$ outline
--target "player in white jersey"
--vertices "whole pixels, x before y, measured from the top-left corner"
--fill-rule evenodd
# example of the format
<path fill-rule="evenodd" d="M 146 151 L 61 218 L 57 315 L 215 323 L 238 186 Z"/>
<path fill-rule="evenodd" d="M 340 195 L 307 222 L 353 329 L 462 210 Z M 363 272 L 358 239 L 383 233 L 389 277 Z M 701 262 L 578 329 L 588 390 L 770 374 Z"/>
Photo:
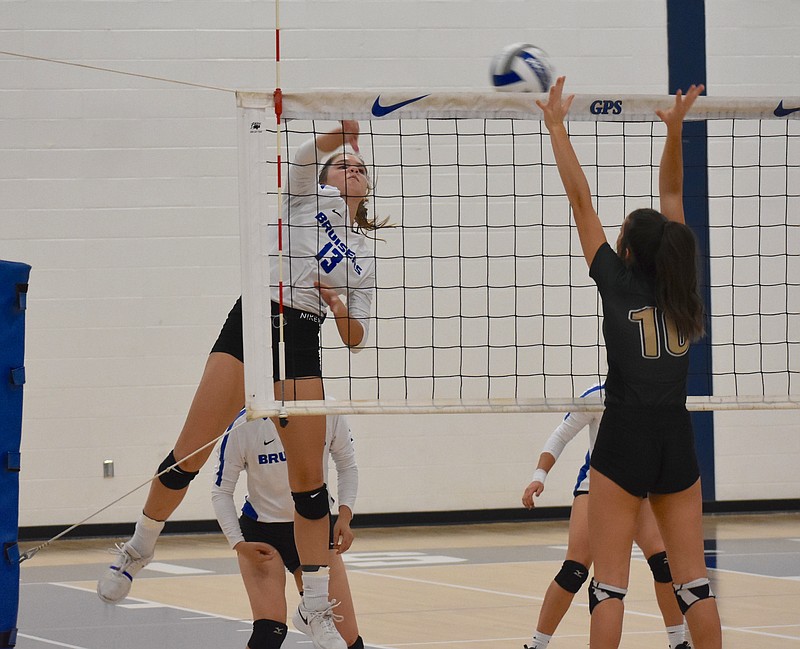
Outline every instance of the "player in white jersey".
<path fill-rule="evenodd" d="M 589 427 L 589 448 L 583 465 L 579 471 L 573 494 L 574 498 L 570 515 L 568 545 L 565 560 L 559 572 L 547 589 L 530 645 L 525 645 L 526 649 L 545 649 L 571 604 L 575 595 L 587 578 L 592 559 L 589 543 L 588 511 L 590 474 L 589 463 L 597 435 L 602 413 L 597 411 L 576 411 L 568 413 L 544 444 L 532 480 L 523 492 L 522 503 L 528 510 L 535 507 L 534 499 L 543 493 L 546 477 L 567 445 L 582 429 Z M 666 554 L 651 508 L 645 498 L 640 511 L 635 541 L 646 557 L 654 578 L 656 596 L 666 628 L 670 649 L 690 649 L 690 644 L 686 641 L 684 620 L 672 590 L 670 572 Z M 580 398 L 600 399 L 604 384 L 596 384 L 581 394 Z"/>
<path fill-rule="evenodd" d="M 368 321 L 374 287 L 374 256 L 370 252 L 366 233 L 384 225 L 368 218 L 366 208 L 371 187 L 365 163 L 358 154 L 359 124 L 345 120 L 340 126 L 300 147 L 289 169 L 283 233 L 283 263 L 275 256 L 276 278 L 282 278 L 283 291 L 276 287 L 275 300 L 283 296 L 283 303 L 272 301 L 275 396 L 279 400 L 324 400 L 321 368 L 319 331 L 327 310 L 333 314 L 342 342 L 355 352 L 364 346 L 368 333 Z M 132 538 L 117 548 L 115 561 L 98 581 L 97 592 L 102 600 L 114 604 L 127 596 L 134 576 L 151 560 L 165 522 L 181 502 L 190 484 L 213 450 L 206 446 L 223 432 L 244 406 L 244 371 L 241 300 L 236 301 L 209 356 L 187 418 L 173 450 L 158 468 L 159 478 L 151 483 L 150 491 Z M 328 544 L 329 514 L 323 472 L 324 416 L 292 417 L 279 431 L 287 460 L 289 481 L 295 506 L 295 534 L 302 567 L 304 596 L 300 606 L 313 613 L 328 610 Z M 327 638 L 314 638 L 319 649 L 347 649 L 338 634 Z M 279 381 L 278 342 L 282 331 L 285 344 L 286 378 Z"/>
<path fill-rule="evenodd" d="M 294 504 L 289 488 L 286 458 L 281 440 L 273 423 L 268 419 L 247 420 L 243 411 L 220 444 L 212 491 L 212 501 L 218 521 L 232 549 L 236 551 L 243 581 L 247 591 L 253 615 L 253 633 L 248 642 L 249 649 L 279 649 L 286 635 L 287 605 L 285 595 L 286 570 L 294 575 L 298 589 L 302 589 L 300 562 L 294 542 L 293 525 Z M 338 517 L 333 527 L 329 563 L 331 572 L 330 593 L 335 603 L 335 611 L 321 617 L 319 624 L 335 624 L 350 649 L 363 649 L 363 642 L 359 634 L 342 556 L 354 539 L 350 528 L 358 486 L 358 472 L 351 435 L 345 417 L 333 415 L 327 418 L 325 448 L 325 476 L 329 457 L 334 461 L 338 479 Z M 241 472 L 246 472 L 247 494 L 240 515 L 234 500 L 234 492 Z M 304 620 L 297 611 L 292 619 L 297 629 L 308 634 L 311 620 Z"/>

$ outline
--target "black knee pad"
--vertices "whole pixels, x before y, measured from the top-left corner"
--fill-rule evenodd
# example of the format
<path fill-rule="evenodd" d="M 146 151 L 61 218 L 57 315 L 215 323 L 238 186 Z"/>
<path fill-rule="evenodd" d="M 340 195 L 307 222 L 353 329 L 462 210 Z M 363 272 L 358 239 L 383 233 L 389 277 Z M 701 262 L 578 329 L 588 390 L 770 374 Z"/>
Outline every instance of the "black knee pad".
<path fill-rule="evenodd" d="M 574 594 L 578 592 L 588 577 L 588 568 L 579 562 L 565 559 L 559 572 L 554 579 L 557 584 L 566 591 Z"/>
<path fill-rule="evenodd" d="M 174 467 L 159 477 L 160 482 L 169 489 L 179 491 L 185 489 L 194 478 L 198 475 L 199 471 L 195 472 L 188 472 L 181 469 L 177 466 Z M 169 455 L 165 459 L 158 468 L 157 473 L 161 472 L 176 464 L 177 461 L 174 455 L 174 451 L 170 451 Z"/>
<path fill-rule="evenodd" d="M 590 583 L 589 589 L 589 609 L 591 614 L 596 606 L 604 601 L 611 599 L 623 600 L 627 592 L 626 589 L 621 588 L 598 582 L 593 578 Z"/>
<path fill-rule="evenodd" d="M 360 635 L 359 635 L 354 643 L 347 648 L 350 649 L 364 649 L 364 645 L 363 640 Z"/>
<path fill-rule="evenodd" d="M 319 520 L 329 515 L 330 503 L 326 484 L 323 484 L 320 488 L 306 492 L 292 492 L 292 497 L 294 500 L 296 512 L 304 518 L 312 520 Z"/>
<path fill-rule="evenodd" d="M 701 600 L 714 597 L 708 578 L 699 578 L 684 584 L 673 584 L 677 600 L 682 613 L 685 615 L 688 610 L 692 605 Z"/>
<path fill-rule="evenodd" d="M 264 619 L 260 619 L 253 622 L 253 632 L 248 642 L 247 646 L 251 649 L 278 649 L 282 644 L 286 636 L 288 628 L 286 624 L 272 620 Z"/>
<path fill-rule="evenodd" d="M 655 581 L 659 583 L 672 583 L 672 577 L 666 553 L 662 551 L 653 555 L 649 558 L 647 560 Z"/>

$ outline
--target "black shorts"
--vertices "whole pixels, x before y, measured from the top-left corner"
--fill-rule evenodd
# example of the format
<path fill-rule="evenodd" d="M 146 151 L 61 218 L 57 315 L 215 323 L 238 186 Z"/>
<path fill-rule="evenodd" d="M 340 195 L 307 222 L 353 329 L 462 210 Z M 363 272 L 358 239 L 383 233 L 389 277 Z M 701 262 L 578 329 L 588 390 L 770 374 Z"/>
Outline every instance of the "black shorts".
<path fill-rule="evenodd" d="M 286 365 L 286 378 L 321 377 L 320 345 L 319 332 L 325 317 L 284 306 L 284 334 Z M 236 302 L 230 312 L 211 351 L 227 353 L 244 363 L 241 296 Z M 278 352 L 279 334 L 278 303 L 271 302 L 273 374 L 273 381 L 279 381 L 279 357 Z"/>
<path fill-rule="evenodd" d="M 316 314 L 284 306 L 283 310 L 284 318 L 283 332 L 285 347 L 286 379 L 317 377 L 322 377 L 320 351 L 320 330 L 325 318 Z M 272 344 L 273 366 L 273 381 L 280 381 L 279 370 L 279 340 L 280 336 L 279 317 L 279 306 L 276 302 L 272 302 Z"/>
<path fill-rule="evenodd" d="M 607 406 L 603 414 L 591 458 L 591 467 L 604 475 L 633 495 L 644 497 L 649 493 L 667 494 L 682 491 L 694 484 L 699 477 L 699 470 L 690 415 L 683 406 L 669 407 L 633 408 L 617 406 Z"/>
<path fill-rule="evenodd" d="M 241 531 L 246 541 L 267 543 L 278 551 L 288 572 L 293 573 L 299 568 L 301 564 L 295 543 L 294 530 L 294 522 L 281 522 L 265 523 L 259 522 L 243 514 L 239 519 Z M 333 549 L 333 532 L 334 518 L 330 517 L 330 524 L 329 547 Z"/>
<path fill-rule="evenodd" d="M 237 358 L 240 362 L 244 362 L 241 296 L 239 297 L 230 312 L 211 351 L 226 353 Z"/>

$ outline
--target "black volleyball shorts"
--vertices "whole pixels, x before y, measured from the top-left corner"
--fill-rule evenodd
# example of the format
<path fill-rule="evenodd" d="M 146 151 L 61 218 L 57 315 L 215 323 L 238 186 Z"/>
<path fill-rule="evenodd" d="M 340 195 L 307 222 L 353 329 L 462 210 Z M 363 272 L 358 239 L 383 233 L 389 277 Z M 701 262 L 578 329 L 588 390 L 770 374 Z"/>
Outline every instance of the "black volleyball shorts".
<path fill-rule="evenodd" d="M 293 522 L 279 522 L 265 523 L 257 521 L 242 513 L 239 520 L 242 533 L 246 541 L 267 543 L 278 551 L 286 568 L 292 574 L 299 568 L 301 564 L 295 543 Z M 334 519 L 330 516 L 329 548 L 333 548 L 333 535 Z"/>
<path fill-rule="evenodd" d="M 284 336 L 287 379 L 314 377 L 321 377 L 320 342 L 319 333 L 325 317 L 284 306 Z M 211 351 L 226 353 L 244 362 L 241 296 L 236 302 L 230 312 Z M 279 381 L 279 357 L 278 353 L 279 333 L 279 305 L 272 301 L 271 306 L 273 373 L 273 381 Z"/>
<path fill-rule="evenodd" d="M 647 408 L 634 408 L 619 406 L 607 406 L 603 414 L 594 448 L 591 457 L 591 466 L 633 495 L 644 497 L 649 493 L 667 494 L 682 491 L 693 485 L 700 475 L 695 449 L 694 436 L 690 415 L 683 406 L 667 406 Z"/>

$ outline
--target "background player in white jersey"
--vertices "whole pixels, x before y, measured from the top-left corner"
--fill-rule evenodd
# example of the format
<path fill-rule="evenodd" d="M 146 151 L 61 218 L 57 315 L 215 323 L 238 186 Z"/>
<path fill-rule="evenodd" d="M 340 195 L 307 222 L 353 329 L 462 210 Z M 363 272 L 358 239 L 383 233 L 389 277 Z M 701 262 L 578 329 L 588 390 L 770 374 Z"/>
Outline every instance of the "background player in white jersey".
<path fill-rule="evenodd" d="M 333 314 L 342 342 L 355 352 L 366 344 L 374 283 L 374 258 L 367 233 L 384 225 L 368 218 L 366 206 L 371 187 L 365 163 L 358 154 L 359 123 L 348 120 L 328 133 L 320 134 L 299 148 L 288 172 L 288 199 L 284 204 L 283 263 L 273 254 L 271 277 L 282 278 L 286 286 L 272 286 L 274 386 L 277 400 L 323 400 L 319 331 L 328 309 Z M 152 559 L 157 541 L 167 519 L 181 503 L 190 483 L 213 451 L 211 447 L 195 452 L 222 434 L 244 406 L 244 382 L 241 298 L 235 303 L 213 347 L 182 430 L 174 448 L 158 468 L 165 473 L 151 483 L 150 492 L 131 539 L 118 547 L 116 560 L 98 581 L 97 592 L 102 600 L 114 604 L 128 595 L 133 577 Z M 324 615 L 328 609 L 328 510 L 322 458 L 325 427 L 324 416 L 292 417 L 287 426 L 279 429 L 288 464 L 289 481 L 295 506 L 295 534 L 302 567 L 304 595 L 301 604 L 309 615 Z M 278 343 L 281 319 L 285 345 L 286 381 L 279 381 Z M 339 635 L 314 640 L 326 649 L 347 649 Z"/>
<path fill-rule="evenodd" d="M 570 514 L 568 547 L 562 567 L 549 586 L 542 604 L 536 628 L 530 646 L 525 645 L 526 649 L 545 649 L 571 604 L 574 597 L 587 578 L 592 561 L 589 544 L 588 501 L 590 475 L 589 462 L 602 415 L 600 411 L 577 411 L 568 413 L 544 444 L 532 480 L 523 491 L 522 504 L 529 509 L 536 507 L 534 499 L 543 493 L 546 478 L 568 443 L 585 427 L 589 427 L 589 447 L 584 464 L 579 471 L 573 494 L 574 498 Z M 646 558 L 653 574 L 656 597 L 665 625 L 670 649 L 692 649 L 685 637 L 684 619 L 673 593 L 670 572 L 664 545 L 648 501 L 644 500 L 640 512 L 634 539 Z M 579 398 L 599 398 L 604 385 L 596 384 L 582 393 Z"/>
<path fill-rule="evenodd" d="M 286 570 L 294 575 L 297 586 L 301 590 L 300 562 L 294 542 L 293 503 L 289 488 L 286 461 L 282 444 L 274 424 L 268 419 L 247 420 L 244 411 L 232 425 L 220 445 L 212 492 L 212 501 L 218 521 L 231 547 L 236 551 L 243 581 L 247 591 L 253 617 L 253 633 L 247 643 L 248 649 L 279 649 L 286 635 L 287 605 L 285 595 Z M 350 649 L 363 649 L 363 642 L 359 634 L 347 577 L 341 555 L 352 545 L 353 535 L 350 527 L 358 488 L 358 472 L 350 430 L 344 416 L 327 416 L 325 448 L 325 475 L 329 457 L 333 458 L 338 478 L 338 517 L 332 529 L 329 563 L 331 572 L 330 593 L 335 603 L 335 612 L 321 619 L 323 624 L 335 624 Z M 236 484 L 242 472 L 246 472 L 247 493 L 240 517 L 234 499 Z M 297 611 L 292 619 L 297 630 L 308 633 L 310 628 Z"/>

